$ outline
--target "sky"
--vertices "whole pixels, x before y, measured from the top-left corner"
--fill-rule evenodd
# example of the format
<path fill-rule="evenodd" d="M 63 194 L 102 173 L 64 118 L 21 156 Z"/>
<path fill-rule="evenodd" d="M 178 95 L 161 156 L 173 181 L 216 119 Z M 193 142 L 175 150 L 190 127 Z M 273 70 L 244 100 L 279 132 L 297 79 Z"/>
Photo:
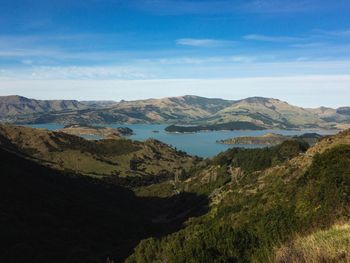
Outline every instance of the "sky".
<path fill-rule="evenodd" d="M 304 107 L 328 106 L 333 107 L 350 105 L 350 0 L 342 0 L 161 0 L 86 0 L 82 1 L 60 0 L 0 0 L 0 96 L 14 94 L 40 99 L 117 100 L 130 100 L 154 97 L 179 96 L 188 94 L 229 99 L 239 99 L 252 96 L 274 97 Z"/>

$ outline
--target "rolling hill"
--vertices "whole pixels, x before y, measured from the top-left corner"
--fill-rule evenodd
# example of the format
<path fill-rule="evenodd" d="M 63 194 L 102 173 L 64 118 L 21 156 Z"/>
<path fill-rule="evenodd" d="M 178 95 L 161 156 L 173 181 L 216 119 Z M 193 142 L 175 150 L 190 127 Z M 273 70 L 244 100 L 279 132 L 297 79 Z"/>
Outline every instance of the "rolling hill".
<path fill-rule="evenodd" d="M 87 108 L 85 105 L 75 100 L 40 100 L 30 99 L 23 97 L 14 95 L 12 96 L 6 96 L 0 97 L 0 118 L 5 118 L 13 116 L 31 114 L 49 112 L 65 111 L 70 110 L 75 110 Z"/>
<path fill-rule="evenodd" d="M 144 142 L 133 141 L 121 138 L 117 139 L 108 139 L 96 141 L 87 140 L 80 137 L 62 132 L 56 132 L 26 127 L 7 125 L 0 125 L 0 146 L 5 149 L 16 152 L 53 168 L 77 173 L 116 182 L 133 179 L 133 184 L 147 184 L 157 181 L 174 178 L 175 174 L 188 171 L 190 167 L 199 160 L 195 157 L 190 156 L 183 152 L 178 151 L 161 142 L 151 139 Z"/>
<path fill-rule="evenodd" d="M 0 108 L 5 109 L 0 117 L 5 121 L 20 123 L 50 123 L 73 124 L 120 123 L 163 123 L 208 125 L 238 122 L 249 122 L 255 125 L 267 128 L 281 128 L 285 129 L 296 128 L 338 128 L 343 129 L 350 126 L 350 117 L 346 107 L 335 109 L 322 107 L 314 109 L 301 108 L 276 99 L 258 97 L 254 97 L 236 101 L 219 99 L 213 99 L 187 95 L 188 96 L 130 101 L 121 101 L 117 103 L 109 102 L 71 102 L 67 101 L 55 102 L 30 100 L 32 104 L 20 103 L 20 110 L 8 101 L 12 101 L 7 97 L 0 104 Z M 50 105 L 37 107 L 27 106 L 33 104 L 38 105 Z M 53 106 L 62 103 L 61 107 Z M 20 100 L 26 101 L 25 97 Z"/>

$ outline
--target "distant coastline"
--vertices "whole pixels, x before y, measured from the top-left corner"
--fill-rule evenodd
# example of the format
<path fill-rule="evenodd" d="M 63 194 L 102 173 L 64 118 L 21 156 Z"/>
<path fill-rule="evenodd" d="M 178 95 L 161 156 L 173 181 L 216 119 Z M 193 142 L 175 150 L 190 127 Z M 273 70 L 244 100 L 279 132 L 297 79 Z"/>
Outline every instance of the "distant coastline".
<path fill-rule="evenodd" d="M 272 146 L 277 145 L 289 140 L 297 140 L 305 142 L 309 144 L 310 145 L 314 145 L 319 139 L 323 137 L 323 136 L 317 133 L 307 133 L 300 135 L 296 136 L 292 136 L 284 135 L 273 133 L 267 133 L 267 134 L 260 136 L 244 136 L 226 139 L 224 140 L 219 140 L 216 142 L 220 144 L 233 145 L 259 145 Z"/>
<path fill-rule="evenodd" d="M 171 133 L 194 133 L 204 131 L 220 131 L 249 130 L 263 130 L 267 128 L 265 128 L 257 125 L 253 123 L 247 122 L 230 122 L 226 123 L 209 125 L 185 126 L 175 125 L 171 125 L 165 128 L 165 131 Z"/>

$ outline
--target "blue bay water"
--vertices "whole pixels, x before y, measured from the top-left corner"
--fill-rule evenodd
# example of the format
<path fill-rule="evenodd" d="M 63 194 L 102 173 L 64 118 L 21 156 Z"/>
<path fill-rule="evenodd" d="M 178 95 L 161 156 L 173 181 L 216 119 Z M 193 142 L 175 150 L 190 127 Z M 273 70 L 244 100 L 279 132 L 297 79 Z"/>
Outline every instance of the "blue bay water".
<path fill-rule="evenodd" d="M 167 125 L 165 124 L 111 124 L 106 126 L 115 128 L 120 127 L 127 127 L 132 129 L 135 134 L 127 138 L 134 140 L 144 141 L 150 138 L 156 139 L 175 147 L 192 155 L 196 155 L 202 157 L 211 157 L 221 152 L 233 147 L 242 147 L 251 148 L 262 147 L 257 145 L 226 145 L 215 143 L 219 140 L 242 136 L 259 136 L 271 132 L 286 135 L 300 135 L 306 133 L 316 132 L 322 135 L 328 135 L 338 133 L 334 130 L 314 130 L 316 129 L 308 130 L 307 129 L 301 130 L 272 130 L 250 131 L 209 131 L 203 132 L 182 134 L 176 133 L 168 133 L 164 130 Z M 36 128 L 44 128 L 50 130 L 57 130 L 63 128 L 65 125 L 53 124 L 36 124 L 34 125 L 25 125 Z M 94 137 L 89 137 L 86 139 L 100 139 L 93 136 Z"/>

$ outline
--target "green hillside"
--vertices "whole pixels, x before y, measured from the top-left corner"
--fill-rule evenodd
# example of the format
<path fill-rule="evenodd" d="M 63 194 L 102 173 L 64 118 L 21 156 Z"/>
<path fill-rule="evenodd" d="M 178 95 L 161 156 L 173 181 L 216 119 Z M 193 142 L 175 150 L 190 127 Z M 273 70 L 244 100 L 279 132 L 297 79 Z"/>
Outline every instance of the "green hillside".
<path fill-rule="evenodd" d="M 0 254 L 0 262 L 184 262 L 319 262 L 348 262 L 350 245 L 345 234 L 350 218 L 350 130 L 322 138 L 312 147 L 298 140 L 286 141 L 279 145 L 260 149 L 244 149 L 232 148 L 210 159 L 201 160 L 177 151 L 160 142 L 150 141 L 144 143 L 121 139 L 115 140 L 88 141 L 76 136 L 43 130 L 6 125 L 0 125 L 1 182 L 0 186 L 1 230 L 0 242 L 7 253 Z M 322 255 L 316 251 L 322 248 Z"/>
<path fill-rule="evenodd" d="M 296 263 L 319 262 L 332 262 L 347 263 L 350 259 L 350 252 L 349 248 L 350 240 L 350 227 L 349 223 L 341 223 L 324 230 L 320 230 L 306 236 L 299 236 L 287 245 L 283 246 L 276 251 L 276 263 Z"/>
<path fill-rule="evenodd" d="M 188 221 L 186 228 L 161 239 L 154 238 L 146 239 L 139 244 L 127 262 L 273 262 L 275 258 L 275 247 L 292 240 L 295 235 L 306 235 L 318 230 L 330 227 L 337 222 L 349 220 L 350 196 L 350 147 L 349 142 L 350 132 L 346 132 L 333 139 L 325 140 L 314 148 L 310 148 L 307 152 L 282 163 L 273 164 L 268 168 L 260 171 L 260 167 L 243 171 L 235 171 L 229 176 L 232 177 L 210 193 L 211 203 L 209 214 Z M 203 180 L 198 180 L 206 183 L 205 177 L 213 173 L 213 169 L 199 174 Z M 226 168 L 221 173 L 217 173 L 216 182 L 225 174 Z M 191 179 L 186 182 L 192 184 Z M 350 249 L 348 244 L 345 249 Z"/>
<path fill-rule="evenodd" d="M 197 159 L 182 152 L 173 149 L 165 144 L 155 140 L 148 140 L 145 142 L 132 141 L 127 139 L 108 139 L 96 141 L 86 140 L 80 137 L 63 133 L 25 127 L 5 125 L 0 125 L 0 145 L 5 148 L 14 150 L 23 154 L 31 157 L 52 167 L 68 171 L 72 171 L 94 177 L 113 179 L 117 180 L 121 177 L 132 177 L 136 180 L 141 177 L 146 178 L 160 177 L 173 178 L 175 174 L 181 172 L 182 170 L 187 171 L 192 165 L 196 163 Z"/>

